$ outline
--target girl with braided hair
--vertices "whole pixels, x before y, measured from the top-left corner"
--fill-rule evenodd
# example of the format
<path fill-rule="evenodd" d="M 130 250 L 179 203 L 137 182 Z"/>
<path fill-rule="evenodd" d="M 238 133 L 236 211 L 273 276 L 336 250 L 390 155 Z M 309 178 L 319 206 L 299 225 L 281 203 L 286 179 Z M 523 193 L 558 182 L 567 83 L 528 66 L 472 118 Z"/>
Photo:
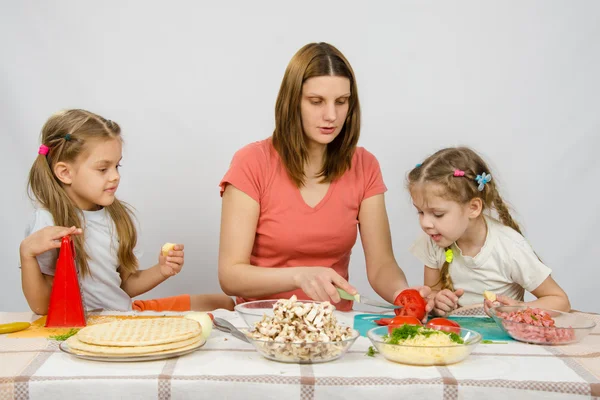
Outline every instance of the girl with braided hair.
<path fill-rule="evenodd" d="M 20 245 L 20 260 L 23 293 L 32 311 L 41 315 L 47 314 L 61 239 L 64 235 L 73 235 L 76 262 L 85 307 L 89 310 L 140 311 L 204 311 L 219 308 L 233 309 L 233 300 L 223 294 L 178 295 L 159 299 L 131 300 L 181 272 L 184 262 L 184 245 L 176 244 L 171 249 L 159 253 L 157 265 L 141 270 L 138 260 L 142 253 L 138 241 L 138 228 L 132 207 L 115 197 L 120 181 L 120 164 L 122 157 L 122 138 L 120 125 L 91 112 L 79 108 L 57 112 L 49 118 L 42 129 L 40 148 L 30 171 L 28 186 L 36 207 L 33 218 L 26 230 L 26 237 Z"/>
<path fill-rule="evenodd" d="M 442 149 L 426 159 L 408 173 L 408 187 L 414 205 L 418 212 L 420 225 L 425 234 L 416 240 L 409 251 L 425 264 L 424 271 L 425 285 L 430 286 L 434 297 L 433 315 L 445 316 L 458 307 L 484 302 L 484 308 L 487 313 L 493 302 L 483 297 L 485 291 L 491 292 L 497 303 L 504 305 L 519 304 L 523 302 L 525 289 L 538 299 L 527 304 L 532 306 L 565 311 L 570 311 L 570 303 L 566 294 L 551 276 L 551 271 L 538 257 L 522 234 L 519 226 L 512 217 L 484 160 L 471 149 L 463 147 Z M 491 211 L 496 211 L 497 217 L 492 216 Z"/>

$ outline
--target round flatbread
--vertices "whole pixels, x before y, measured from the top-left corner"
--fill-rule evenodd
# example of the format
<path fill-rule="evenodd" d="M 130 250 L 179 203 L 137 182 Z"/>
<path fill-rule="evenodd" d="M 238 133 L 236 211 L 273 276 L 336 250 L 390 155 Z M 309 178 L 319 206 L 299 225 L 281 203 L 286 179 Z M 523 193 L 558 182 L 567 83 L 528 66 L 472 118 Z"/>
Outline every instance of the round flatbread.
<path fill-rule="evenodd" d="M 94 345 L 82 342 L 78 339 L 77 334 L 67 339 L 66 343 L 73 351 L 83 351 L 99 355 L 114 355 L 119 356 L 128 355 L 142 355 L 175 350 L 192 345 L 196 345 L 202 342 L 202 344 L 206 341 L 200 336 L 195 337 L 181 341 L 157 345 L 145 346 L 116 346 Z"/>
<path fill-rule="evenodd" d="M 104 353 L 90 352 L 76 349 L 69 347 L 69 351 L 74 354 L 91 356 L 100 357 L 112 358 L 133 357 L 154 356 L 163 355 L 182 352 L 198 348 L 205 344 L 205 340 L 201 339 L 189 345 L 172 349 L 147 353 L 124 353 L 114 354 Z"/>
<path fill-rule="evenodd" d="M 79 341 L 93 345 L 116 346 L 148 346 L 176 342 L 196 337 L 201 335 L 201 325 L 196 321 L 183 318 L 172 318 L 166 317 L 164 318 L 122 320 L 108 323 L 88 326 L 80 330 L 76 336 Z"/>

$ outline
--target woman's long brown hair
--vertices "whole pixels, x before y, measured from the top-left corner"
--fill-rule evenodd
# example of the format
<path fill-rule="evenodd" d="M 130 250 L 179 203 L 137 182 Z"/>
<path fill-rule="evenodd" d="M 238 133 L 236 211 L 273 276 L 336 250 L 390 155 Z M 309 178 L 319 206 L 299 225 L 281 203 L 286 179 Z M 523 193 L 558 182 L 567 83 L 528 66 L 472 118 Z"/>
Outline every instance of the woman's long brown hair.
<path fill-rule="evenodd" d="M 292 181 L 299 187 L 304 186 L 305 178 L 304 166 L 308 159 L 308 149 L 302 125 L 301 110 L 302 86 L 307 79 L 320 76 L 339 76 L 349 78 L 351 89 L 348 113 L 343 127 L 340 133 L 327 147 L 323 165 L 319 175 L 322 182 L 330 182 L 343 175 L 351 166 L 352 158 L 357 145 L 360 133 L 360 107 L 355 76 L 350 64 L 340 51 L 330 44 L 324 43 L 311 43 L 301 48 L 293 57 L 287 67 L 277 98 L 275 110 L 275 129 L 273 135 L 273 144 L 279 155 Z"/>

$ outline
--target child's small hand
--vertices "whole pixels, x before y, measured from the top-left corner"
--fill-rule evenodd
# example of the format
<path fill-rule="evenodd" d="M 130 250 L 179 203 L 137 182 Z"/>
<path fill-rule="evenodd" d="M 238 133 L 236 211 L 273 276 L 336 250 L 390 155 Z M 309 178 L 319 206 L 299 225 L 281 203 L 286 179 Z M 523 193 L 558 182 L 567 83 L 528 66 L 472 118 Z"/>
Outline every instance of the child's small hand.
<path fill-rule="evenodd" d="M 484 300 L 484 309 L 485 313 L 489 316 L 491 316 L 489 310 L 491 307 L 502 306 L 500 305 L 509 306 L 522 304 L 522 302 L 518 301 L 506 296 L 502 295 L 497 295 L 496 297 L 496 301 L 492 302 L 491 300 L 485 299 Z"/>
<path fill-rule="evenodd" d="M 160 271 L 162 275 L 166 278 L 172 277 L 180 272 L 183 266 L 184 262 L 184 244 L 176 244 L 173 249 L 169 251 L 167 256 L 163 256 L 162 251 L 159 254 L 159 259 Z"/>
<path fill-rule="evenodd" d="M 61 247 L 61 238 L 68 235 L 77 235 L 82 234 L 82 229 L 74 227 L 48 226 L 33 233 L 27 237 L 21 242 L 20 249 L 20 253 L 21 257 L 29 258 L 37 256 L 49 250 L 59 248 Z"/>
<path fill-rule="evenodd" d="M 433 314 L 440 316 L 446 316 L 452 311 L 458 308 L 458 300 L 464 293 L 464 289 L 458 289 L 453 292 L 447 289 L 444 289 L 436 294 L 434 299 L 434 303 Z"/>

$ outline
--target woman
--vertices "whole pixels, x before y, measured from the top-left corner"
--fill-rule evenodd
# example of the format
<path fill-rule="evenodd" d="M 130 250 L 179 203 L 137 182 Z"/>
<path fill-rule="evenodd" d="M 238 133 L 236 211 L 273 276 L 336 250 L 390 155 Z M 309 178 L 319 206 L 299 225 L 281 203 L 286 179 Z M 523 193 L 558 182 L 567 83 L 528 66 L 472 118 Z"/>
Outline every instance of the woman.
<path fill-rule="evenodd" d="M 369 282 L 377 293 L 391 303 L 408 284 L 394 257 L 384 198 L 385 187 L 378 162 L 375 157 L 363 148 L 357 147 L 360 130 L 360 110 L 356 82 L 352 68 L 344 56 L 334 47 L 325 43 L 312 43 L 301 48 L 291 60 L 285 73 L 276 103 L 276 126 L 272 137 L 246 146 L 236 153 L 228 171 L 221 182 L 222 210 L 219 262 L 219 280 L 225 294 L 238 296 L 238 303 L 258 299 L 288 298 L 295 293 L 300 298 L 334 302 L 338 310 L 345 311 L 352 309 L 351 301 L 340 299 L 336 286 L 352 294 L 357 292 L 348 282 L 348 269 L 351 251 L 357 236 L 357 225 L 360 229 Z M 420 290 L 422 296 L 429 296 L 430 289 L 423 286 Z"/>

